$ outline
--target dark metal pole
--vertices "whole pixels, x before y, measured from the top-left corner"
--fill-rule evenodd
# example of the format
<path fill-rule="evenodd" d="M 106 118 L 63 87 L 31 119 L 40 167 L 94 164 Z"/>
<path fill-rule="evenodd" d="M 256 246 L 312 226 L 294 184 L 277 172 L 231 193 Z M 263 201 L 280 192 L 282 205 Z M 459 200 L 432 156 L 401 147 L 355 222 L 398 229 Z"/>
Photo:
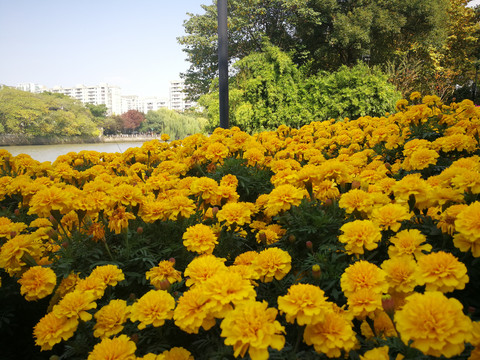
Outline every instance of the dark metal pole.
<path fill-rule="evenodd" d="M 478 70 L 479 66 L 478 62 L 475 66 L 475 75 L 474 82 L 472 88 L 472 100 L 474 103 L 475 105 L 476 98 L 477 84 Z"/>
<path fill-rule="evenodd" d="M 229 106 L 228 102 L 229 98 L 228 93 L 228 48 L 227 25 L 227 0 L 217 0 L 218 24 L 218 56 L 219 78 L 219 94 L 220 128 L 229 129 Z"/>

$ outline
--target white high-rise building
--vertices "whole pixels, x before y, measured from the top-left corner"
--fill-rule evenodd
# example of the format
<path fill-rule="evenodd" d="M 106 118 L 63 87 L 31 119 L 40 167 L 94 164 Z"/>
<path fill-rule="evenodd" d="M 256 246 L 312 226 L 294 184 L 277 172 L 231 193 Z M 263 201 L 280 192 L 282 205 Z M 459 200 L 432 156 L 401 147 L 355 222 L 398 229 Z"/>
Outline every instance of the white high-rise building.
<path fill-rule="evenodd" d="M 120 87 L 111 85 L 104 83 L 101 84 L 93 86 L 77 85 L 73 87 L 64 88 L 60 86 L 53 87 L 50 91 L 54 93 L 60 93 L 76 99 L 84 103 L 88 103 L 96 105 L 105 104 L 110 114 L 121 114 L 122 108 L 121 110 L 122 102 L 121 100 Z"/>
<path fill-rule="evenodd" d="M 184 80 L 175 80 L 170 82 L 169 94 L 170 98 L 170 109 L 180 111 L 184 111 L 189 108 L 195 104 L 193 102 L 186 99 L 186 93 L 184 92 L 185 84 Z"/>
<path fill-rule="evenodd" d="M 169 108 L 169 103 L 168 99 L 164 98 L 156 97 L 141 97 L 134 95 L 121 96 L 122 104 L 121 108 L 123 113 L 124 113 L 130 110 L 136 110 L 142 112 L 146 114 L 149 111 L 155 111 L 161 108 Z"/>
<path fill-rule="evenodd" d="M 22 84 L 18 84 L 20 85 L 16 86 L 16 89 L 33 93 L 40 93 L 48 90 L 45 86 L 33 83 L 26 83 Z"/>

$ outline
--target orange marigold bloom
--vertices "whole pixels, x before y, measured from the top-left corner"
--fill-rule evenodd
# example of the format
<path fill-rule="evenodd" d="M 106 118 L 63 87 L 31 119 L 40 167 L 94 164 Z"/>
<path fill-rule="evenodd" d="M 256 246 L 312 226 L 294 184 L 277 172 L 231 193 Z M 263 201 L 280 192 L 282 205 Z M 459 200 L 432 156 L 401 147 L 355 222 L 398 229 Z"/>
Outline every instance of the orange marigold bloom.
<path fill-rule="evenodd" d="M 459 301 L 454 298 L 447 298 L 440 292 L 435 291 L 431 292 L 428 291 L 423 294 L 415 293 L 408 297 L 403 308 L 395 313 L 394 318 L 397 329 L 403 342 L 419 350 L 424 354 L 439 357 L 441 356 L 450 357 L 461 354 L 464 349 L 464 343 L 469 341 L 471 337 L 472 327 L 472 322 L 462 311 L 463 306 Z"/>
<path fill-rule="evenodd" d="M 194 201 L 186 196 L 182 195 L 174 196 L 167 201 L 168 207 L 168 216 L 169 220 L 175 221 L 180 216 L 184 218 L 188 218 L 195 213 L 196 207 Z"/>
<path fill-rule="evenodd" d="M 93 335 L 100 338 L 109 337 L 118 333 L 122 331 L 124 327 L 123 325 L 128 318 L 129 312 L 129 308 L 125 300 L 118 300 L 114 299 L 97 311 L 94 316 L 96 320 L 96 324 L 94 326 L 94 331 Z"/>
<path fill-rule="evenodd" d="M 403 164 L 403 168 L 408 171 L 411 170 L 422 170 L 426 168 L 431 165 L 435 165 L 439 156 L 439 154 L 434 150 L 427 149 L 421 148 L 414 151 L 410 156 L 406 157 Z"/>
<path fill-rule="evenodd" d="M 225 344 L 233 346 L 235 358 L 239 356 L 244 357 L 247 351 L 252 360 L 267 360 L 269 356 L 268 348 L 271 347 L 277 350 L 281 350 L 285 344 L 285 337 L 281 334 L 285 332 L 284 327 L 276 320 L 277 310 L 273 308 L 268 308 L 266 302 L 258 302 L 251 300 L 239 304 L 235 309 L 228 313 L 220 325 L 222 330 L 221 336 L 225 338 Z"/>
<path fill-rule="evenodd" d="M 97 223 L 92 223 L 88 229 L 87 234 L 91 236 L 94 241 L 97 242 L 105 239 L 105 228 L 103 224 L 101 223 L 95 222 Z"/>
<path fill-rule="evenodd" d="M 458 289 L 460 290 L 465 288 L 465 284 L 469 282 L 466 266 L 456 258 L 453 254 L 441 251 L 435 253 L 431 253 L 418 259 L 418 263 L 417 280 L 419 285 L 426 285 L 426 290 L 439 291 L 446 293 Z"/>
<path fill-rule="evenodd" d="M 306 325 L 322 321 L 325 319 L 325 314 L 332 311 L 331 304 L 327 302 L 324 292 L 317 286 L 309 284 L 294 284 L 289 289 L 287 295 L 278 297 L 278 309 L 286 315 L 286 320 L 291 323 L 295 323 L 295 319 L 299 325 Z"/>
<path fill-rule="evenodd" d="M 204 330 L 208 330 L 215 325 L 216 321 L 211 310 L 214 306 L 213 302 L 211 302 L 209 298 L 205 293 L 202 286 L 196 286 L 183 293 L 183 294 L 178 300 L 177 305 L 174 311 L 173 317 L 176 326 L 188 333 L 193 334 L 191 333 L 197 334 L 201 326 Z"/>
<path fill-rule="evenodd" d="M 229 151 L 228 147 L 223 144 L 219 142 L 216 142 L 209 144 L 205 152 L 205 156 L 206 158 L 214 163 L 216 162 L 223 163 L 223 160 L 229 155 Z"/>
<path fill-rule="evenodd" d="M 96 300 L 102 297 L 107 286 L 103 280 L 99 277 L 93 277 L 89 276 L 89 277 L 82 279 L 78 280 L 75 287 L 75 291 L 84 292 L 91 292 Z"/>
<path fill-rule="evenodd" d="M 277 280 L 282 280 L 291 269 L 291 257 L 288 252 L 278 248 L 272 247 L 261 251 L 255 259 L 252 265 L 258 275 L 260 280 L 264 282 L 271 282 L 274 278 Z"/>
<path fill-rule="evenodd" d="M 52 293 L 56 284 L 56 275 L 54 271 L 50 268 L 43 267 L 39 266 L 34 266 L 26 271 L 18 281 L 21 286 L 20 291 L 27 301 L 37 300 L 46 297 Z"/>
<path fill-rule="evenodd" d="M 416 273 L 417 269 L 417 265 L 413 257 L 407 256 L 397 256 L 382 263 L 381 268 L 386 272 L 386 279 L 391 291 L 396 292 L 409 293 L 414 290 L 417 283 Z"/>
<path fill-rule="evenodd" d="M 181 347 L 175 347 L 171 349 L 163 352 L 159 355 L 159 359 L 157 360 L 194 360 L 194 359 L 190 352 L 187 350 Z"/>
<path fill-rule="evenodd" d="M 462 251 L 465 252 L 469 250 L 471 251 L 474 257 L 480 257 L 480 207 L 480 202 L 476 201 L 460 212 L 459 212 L 455 221 L 455 228 L 458 233 L 454 235 L 454 245 Z"/>
<path fill-rule="evenodd" d="M 78 320 L 74 318 L 58 317 L 53 313 L 49 313 L 39 320 L 39 321 L 35 326 L 33 332 L 36 345 L 41 346 L 41 351 L 51 350 L 54 345 L 64 340 L 71 338 L 76 330 L 78 325 Z"/>
<path fill-rule="evenodd" d="M 8 218 L 4 217 L 0 217 L 0 238 L 4 238 L 11 239 L 12 235 L 12 233 L 17 234 L 19 234 L 28 227 L 25 223 L 21 222 L 13 222 Z M 31 223 L 30 227 L 35 227 Z"/>
<path fill-rule="evenodd" d="M 321 201 L 325 201 L 328 199 L 332 200 L 333 199 L 337 199 L 340 195 L 340 193 L 336 183 L 334 181 L 330 180 L 326 180 L 324 181 L 319 182 L 312 187 L 313 193 L 316 199 Z"/>
<path fill-rule="evenodd" d="M 255 260 L 258 255 L 259 254 L 255 251 L 247 251 L 245 252 L 240 254 L 235 258 L 234 263 L 236 265 L 251 265 Z"/>
<path fill-rule="evenodd" d="M 87 360 L 135 360 L 136 358 L 135 354 L 136 348 L 136 344 L 125 335 L 121 335 L 111 339 L 105 338 L 99 343 L 94 346 L 93 350 L 89 354 Z"/>
<path fill-rule="evenodd" d="M 347 298 L 352 294 L 363 288 L 371 289 L 378 294 L 386 293 L 388 289 L 388 284 L 385 279 L 386 277 L 386 273 L 376 265 L 364 260 L 360 260 L 349 266 L 344 272 L 341 277 L 341 287 Z"/>
<path fill-rule="evenodd" d="M 339 229 L 344 233 L 337 238 L 340 242 L 345 244 L 345 249 L 348 254 L 364 254 L 364 249 L 368 250 L 372 250 L 378 247 L 378 243 L 382 237 L 381 232 L 379 227 L 369 220 L 356 220 L 345 224 Z"/>
<path fill-rule="evenodd" d="M 150 290 L 133 304 L 131 307 L 131 312 L 130 319 L 132 322 L 139 321 L 138 327 L 141 331 L 148 325 L 152 324 L 155 328 L 163 325 L 165 321 L 173 317 L 173 310 L 175 306 L 175 300 L 167 291 L 161 290 Z"/>
<path fill-rule="evenodd" d="M 410 215 L 408 210 L 405 206 L 398 204 L 387 204 L 381 207 L 375 208 L 372 212 L 371 217 L 372 221 L 378 225 L 384 230 L 390 229 L 395 232 L 397 232 L 401 226 L 401 221 L 410 219 L 411 215 Z"/>
<path fill-rule="evenodd" d="M 315 349 L 318 353 L 322 353 L 331 358 L 336 358 L 341 356 L 342 350 L 347 352 L 354 348 L 356 341 L 355 332 L 353 331 L 351 322 L 342 314 L 335 312 L 325 314 L 325 320 L 321 322 L 309 324 L 305 328 L 303 337 L 304 341 L 307 345 L 313 345 Z"/>
<path fill-rule="evenodd" d="M 212 228 L 206 225 L 202 224 L 196 224 L 196 225 L 188 227 L 182 237 L 183 241 L 183 245 L 187 248 L 187 250 L 201 254 L 211 254 L 218 243 L 217 236 L 214 232 Z"/>
<path fill-rule="evenodd" d="M 58 304 L 54 306 L 52 312 L 58 317 L 62 317 L 78 319 L 79 318 L 84 321 L 89 321 L 93 316 L 87 311 L 97 307 L 94 296 L 91 292 L 82 292 L 78 290 L 74 291 L 66 294 L 63 298 Z"/>
<path fill-rule="evenodd" d="M 414 196 L 416 201 L 416 206 L 419 208 L 423 208 L 428 207 L 427 204 L 429 189 L 430 188 L 427 182 L 421 178 L 421 174 L 409 174 L 404 177 L 392 186 L 392 190 L 395 196 L 397 202 L 408 202 L 410 196 Z"/>
<path fill-rule="evenodd" d="M 250 222 L 251 217 L 253 213 L 255 206 L 254 204 L 245 202 L 234 202 L 232 203 L 228 203 L 223 206 L 221 210 L 219 210 L 217 214 L 217 218 L 219 222 L 224 222 L 228 227 L 235 224 L 240 226 Z"/>
<path fill-rule="evenodd" d="M 441 229 L 443 233 L 450 234 L 448 235 L 453 235 L 455 231 L 455 221 L 459 213 L 464 210 L 469 206 L 465 204 L 457 204 L 449 206 L 440 216 L 438 220 L 437 227 Z"/>
<path fill-rule="evenodd" d="M 110 230 L 115 232 L 115 234 L 120 234 L 123 230 L 128 228 L 128 221 L 134 219 L 135 219 L 135 215 L 126 211 L 126 208 L 122 206 L 118 206 L 113 212 L 109 219 L 109 224 L 108 226 Z"/>
<path fill-rule="evenodd" d="M 265 160 L 265 156 L 264 155 L 265 149 L 262 149 L 257 147 L 253 147 L 246 150 L 243 155 L 243 159 L 247 159 L 247 165 L 250 166 L 262 165 Z"/>
<path fill-rule="evenodd" d="M 158 220 L 166 220 L 169 215 L 169 204 L 167 200 L 159 200 L 155 201 L 148 201 L 143 204 L 140 215 L 143 221 L 147 223 L 152 223 Z"/>
<path fill-rule="evenodd" d="M 105 285 L 110 286 L 116 286 L 118 282 L 123 281 L 125 277 L 121 269 L 119 269 L 117 265 L 108 264 L 108 265 L 97 266 L 95 269 L 93 269 L 89 277 L 96 277 L 101 279 Z"/>
<path fill-rule="evenodd" d="M 217 182 L 213 179 L 205 177 L 201 177 L 195 179 L 191 184 L 191 193 L 194 195 L 198 195 L 208 204 L 214 205 L 218 205 L 218 198 L 217 191 L 219 186 Z"/>
<path fill-rule="evenodd" d="M 146 272 L 146 279 L 157 289 L 164 289 L 164 281 L 167 281 L 169 285 L 182 280 L 180 271 L 174 269 L 174 264 L 172 261 L 164 260 L 159 262 L 158 266 L 152 268 Z"/>
<path fill-rule="evenodd" d="M 306 190 L 299 189 L 294 186 L 289 184 L 284 184 L 286 185 L 281 185 L 272 190 L 265 205 L 265 214 L 268 216 L 274 216 L 278 214 L 283 211 L 289 210 L 292 206 L 296 206 L 300 205 L 301 201 L 307 194 Z"/>
<path fill-rule="evenodd" d="M 227 260 L 223 258 L 218 258 L 210 254 L 199 256 L 192 260 L 185 269 L 184 276 L 189 278 L 186 281 L 186 285 L 190 286 L 201 283 L 219 271 L 227 270 L 225 264 L 223 263 Z"/>
<path fill-rule="evenodd" d="M 394 237 L 390 238 L 390 242 L 394 245 L 388 248 L 388 254 L 390 258 L 403 255 L 414 256 L 417 260 L 421 257 L 425 255 L 422 251 L 431 251 L 432 247 L 430 244 L 423 244 L 426 240 L 426 236 L 422 234 L 419 230 L 415 229 L 411 229 L 409 230 L 404 230 L 396 234 Z"/>

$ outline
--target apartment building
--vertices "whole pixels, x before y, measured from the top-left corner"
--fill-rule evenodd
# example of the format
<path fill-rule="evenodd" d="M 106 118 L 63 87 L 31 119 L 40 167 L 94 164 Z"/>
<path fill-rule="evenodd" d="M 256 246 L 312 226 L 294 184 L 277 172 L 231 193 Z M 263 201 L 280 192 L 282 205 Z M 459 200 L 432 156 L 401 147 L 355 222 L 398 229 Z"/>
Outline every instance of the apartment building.
<path fill-rule="evenodd" d="M 40 93 L 48 90 L 45 86 L 33 83 L 26 83 L 22 84 L 18 84 L 20 85 L 16 86 L 16 89 L 33 93 Z"/>
<path fill-rule="evenodd" d="M 110 114 L 121 114 L 122 108 L 121 110 L 122 103 L 120 87 L 103 83 L 93 86 L 77 85 L 73 87 L 64 88 L 60 86 L 56 86 L 49 90 L 54 93 L 60 93 L 76 99 L 84 103 L 88 103 L 96 105 L 105 104 Z"/>
<path fill-rule="evenodd" d="M 194 105 L 194 103 L 186 99 L 186 93 L 184 92 L 185 86 L 185 82 L 182 80 L 175 80 L 170 82 L 169 92 L 170 104 L 170 109 L 178 111 L 184 111 L 188 109 Z"/>

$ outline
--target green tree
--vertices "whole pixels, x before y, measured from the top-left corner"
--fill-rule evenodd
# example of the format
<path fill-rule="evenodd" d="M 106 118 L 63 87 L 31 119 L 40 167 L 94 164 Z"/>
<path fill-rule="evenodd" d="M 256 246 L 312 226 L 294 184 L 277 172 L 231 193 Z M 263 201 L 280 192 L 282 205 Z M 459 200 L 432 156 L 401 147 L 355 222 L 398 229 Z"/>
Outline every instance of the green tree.
<path fill-rule="evenodd" d="M 159 134 L 168 134 L 171 139 L 181 139 L 193 134 L 203 132 L 206 124 L 207 120 L 193 113 L 179 113 L 175 111 L 162 108 L 156 111 L 149 111 L 146 115 L 145 121 L 140 126 L 139 131 L 144 132 L 153 132 Z"/>
<path fill-rule="evenodd" d="M 297 128 L 314 120 L 341 119 L 345 117 L 354 118 L 365 115 L 380 116 L 394 110 L 395 103 L 400 97 L 394 86 L 388 82 L 388 77 L 376 67 L 370 68 L 361 62 L 352 67 L 343 66 L 335 72 L 322 71 L 313 76 L 307 76 L 296 66 L 288 55 L 276 47 L 266 44 L 264 52 L 251 54 L 234 64 L 237 74 L 230 79 L 230 124 L 245 131 L 252 132 L 275 129 L 282 124 Z M 219 125 L 219 108 L 218 91 L 213 87 L 211 92 L 199 98 L 199 104 L 204 107 L 210 122 L 210 129 Z"/>
<path fill-rule="evenodd" d="M 262 39 L 266 37 L 272 44 L 284 51 L 291 51 L 292 58 L 297 65 L 307 65 L 311 75 L 320 70 L 336 70 L 342 65 L 352 66 L 364 56 L 369 56 L 372 65 L 394 60 L 402 54 L 414 48 L 427 57 L 429 49 L 438 49 L 444 44 L 448 31 L 448 0 L 342 0 L 229 0 L 229 47 L 228 52 L 232 62 L 262 49 Z M 184 22 L 186 35 L 177 39 L 184 48 L 191 66 L 183 76 L 188 86 L 188 94 L 195 99 L 208 92 L 210 82 L 217 75 L 217 26 L 215 1 L 213 5 L 203 6 L 204 14 L 189 14 L 190 18 Z"/>
<path fill-rule="evenodd" d="M 35 94 L 6 87 L 0 89 L 0 121 L 2 133 L 7 134 L 21 134 L 31 136 L 95 136 L 99 134 L 99 131 L 93 120 L 93 117 L 89 110 L 84 107 L 82 103 L 64 95 L 47 93 Z"/>

